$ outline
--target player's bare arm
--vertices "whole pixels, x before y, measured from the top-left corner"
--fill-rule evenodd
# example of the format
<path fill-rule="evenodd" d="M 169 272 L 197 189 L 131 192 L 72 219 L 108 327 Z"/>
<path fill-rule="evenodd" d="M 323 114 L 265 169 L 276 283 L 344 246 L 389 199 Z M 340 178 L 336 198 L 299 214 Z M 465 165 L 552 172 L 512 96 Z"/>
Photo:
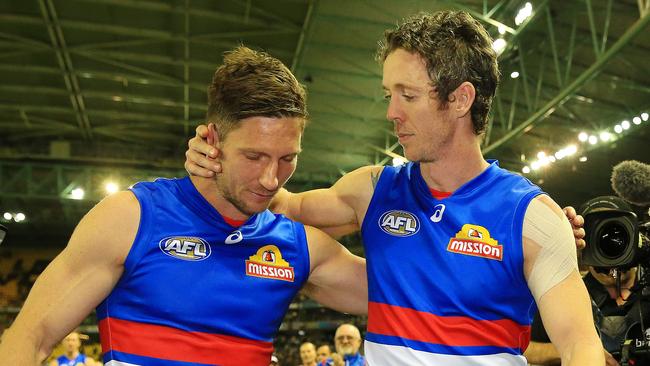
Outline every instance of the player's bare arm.
<path fill-rule="evenodd" d="M 338 311 L 355 314 L 367 314 L 368 300 L 368 291 L 365 259 L 354 255 L 339 243 L 323 232 L 314 227 L 305 226 L 310 255 L 310 276 L 303 290 L 305 294 L 323 305 Z"/>
<path fill-rule="evenodd" d="M 32 289 L 21 311 L 13 324 L 5 333 L 0 344 L 0 366 L 31 365 L 41 365 L 56 344 L 72 330 L 109 294 L 122 274 L 124 261 L 136 235 L 139 221 L 140 209 L 135 196 L 129 192 L 120 192 L 105 199 L 92 209 L 80 222 L 74 232 L 66 248 L 53 261 L 39 277 Z"/>
<path fill-rule="evenodd" d="M 566 221 L 565 214 L 551 198 L 545 195 L 540 195 L 531 202 L 525 213 L 523 232 L 524 268 L 526 280 L 538 306 L 544 325 L 551 340 L 559 353 L 563 365 L 604 365 L 605 361 L 603 349 L 595 330 L 589 296 L 577 269 L 576 245 L 571 227 Z"/>
<path fill-rule="evenodd" d="M 293 219 L 318 228 L 336 237 L 355 232 L 360 230 L 366 212 L 374 190 L 373 183 L 381 173 L 383 167 L 377 166 L 365 166 L 344 175 L 331 188 L 314 190 L 298 193 L 282 192 L 276 196 L 278 208 L 282 208 L 280 212 Z"/>

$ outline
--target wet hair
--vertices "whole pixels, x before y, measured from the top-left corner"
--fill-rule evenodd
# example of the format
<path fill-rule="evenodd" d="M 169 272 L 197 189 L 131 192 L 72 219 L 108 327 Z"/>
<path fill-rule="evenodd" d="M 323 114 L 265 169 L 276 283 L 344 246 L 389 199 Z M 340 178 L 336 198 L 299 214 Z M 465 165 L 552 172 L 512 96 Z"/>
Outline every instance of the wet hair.
<path fill-rule="evenodd" d="M 475 99 L 470 110 L 474 132 L 478 135 L 486 131 L 488 115 L 500 76 L 497 61 L 497 56 L 492 47 L 492 39 L 482 25 L 465 11 L 440 11 L 432 14 L 420 13 L 407 19 L 396 28 L 385 31 L 384 38 L 378 45 L 377 60 L 383 63 L 390 53 L 398 49 L 403 49 L 408 52 L 418 54 L 425 62 L 431 85 L 441 103 L 441 108 L 446 108 L 452 92 L 466 81 L 472 83 L 476 91 Z"/>
<path fill-rule="evenodd" d="M 218 132 L 221 139 L 225 139 L 226 135 L 238 125 L 239 121 L 254 116 L 282 118 L 283 117 L 297 117 L 305 119 L 309 116 L 306 107 L 306 93 L 304 88 L 286 66 L 280 61 L 264 52 L 253 50 L 244 46 L 240 46 L 235 49 L 224 53 L 224 62 L 216 71 L 208 88 L 208 104 L 207 121 L 215 123 Z"/>

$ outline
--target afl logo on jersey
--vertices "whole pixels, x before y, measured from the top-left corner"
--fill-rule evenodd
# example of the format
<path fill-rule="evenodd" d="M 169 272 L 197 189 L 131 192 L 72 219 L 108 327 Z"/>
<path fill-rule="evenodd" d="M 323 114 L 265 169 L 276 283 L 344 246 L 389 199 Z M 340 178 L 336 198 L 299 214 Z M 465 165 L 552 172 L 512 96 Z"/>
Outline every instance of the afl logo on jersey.
<path fill-rule="evenodd" d="M 200 261 L 209 257 L 211 253 L 211 248 L 204 239 L 196 237 L 182 237 L 168 237 L 163 239 L 159 242 L 159 246 L 162 252 L 172 257 L 189 261 Z"/>
<path fill-rule="evenodd" d="M 417 217 L 411 213 L 406 211 L 394 210 L 384 213 L 380 218 L 378 223 L 382 230 L 388 234 L 395 236 L 409 236 L 418 232 L 420 226 Z"/>

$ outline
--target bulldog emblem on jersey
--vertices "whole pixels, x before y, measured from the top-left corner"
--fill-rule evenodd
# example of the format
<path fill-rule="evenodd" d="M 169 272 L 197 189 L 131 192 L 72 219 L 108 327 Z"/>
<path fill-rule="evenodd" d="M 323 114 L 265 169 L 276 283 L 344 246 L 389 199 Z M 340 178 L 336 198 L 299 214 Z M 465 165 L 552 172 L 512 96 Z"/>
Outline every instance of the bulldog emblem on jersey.
<path fill-rule="evenodd" d="M 196 237 L 189 237 L 180 236 L 176 237 L 167 237 L 160 240 L 159 247 L 163 253 L 172 257 L 189 261 L 201 261 L 209 257 L 211 253 L 211 248 L 204 239 Z"/>
<path fill-rule="evenodd" d="M 502 261 L 503 257 L 503 246 L 498 243 L 495 239 L 491 238 L 489 231 L 482 226 L 470 224 L 464 224 L 460 231 L 456 235 L 455 237 L 451 238 L 446 249 L 450 252 L 467 255 Z"/>
<path fill-rule="evenodd" d="M 381 229 L 386 233 L 390 235 L 404 237 L 413 235 L 418 232 L 420 225 L 419 221 L 415 215 L 409 212 L 400 210 L 392 210 L 384 213 L 380 218 L 378 223 Z"/>
<path fill-rule="evenodd" d="M 257 250 L 256 254 L 250 256 L 248 260 L 245 261 L 246 267 L 246 275 L 256 277 L 280 280 L 291 282 L 294 282 L 294 269 L 287 261 L 282 258 L 282 255 L 278 247 L 274 245 L 267 245 Z"/>

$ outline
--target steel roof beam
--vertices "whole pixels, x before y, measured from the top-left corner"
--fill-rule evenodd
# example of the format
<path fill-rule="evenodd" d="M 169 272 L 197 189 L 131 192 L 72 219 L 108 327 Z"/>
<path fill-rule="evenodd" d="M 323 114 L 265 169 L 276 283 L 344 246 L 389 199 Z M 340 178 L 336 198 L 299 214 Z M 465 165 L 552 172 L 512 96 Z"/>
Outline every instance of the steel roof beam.
<path fill-rule="evenodd" d="M 183 6 L 176 6 L 165 2 L 132 0 L 78 0 L 85 2 L 97 4 L 102 4 L 127 7 L 150 11 L 169 12 L 181 15 L 185 12 Z M 194 9 L 189 8 L 189 15 L 197 17 L 201 17 L 220 21 L 224 21 L 236 24 L 244 24 L 244 19 L 242 16 L 223 12 L 212 11 L 207 9 L 194 8 Z M 246 25 L 275 29 L 279 28 L 295 30 L 299 30 L 299 26 L 285 20 L 280 22 L 277 21 L 283 19 L 276 16 L 271 16 L 272 19 L 268 20 L 256 17 L 249 17 Z"/>
<path fill-rule="evenodd" d="M 182 81 L 174 77 L 169 76 L 164 74 L 152 71 L 148 69 L 111 59 L 105 56 L 91 54 L 80 51 L 77 51 L 76 54 L 95 61 L 141 74 L 161 81 L 165 81 L 177 83 L 182 84 Z"/>
<path fill-rule="evenodd" d="M 51 0 L 39 0 L 40 9 L 45 23 L 61 69 L 66 87 L 68 91 L 72 107 L 75 111 L 78 124 L 81 130 L 82 136 L 86 139 L 92 139 L 92 132 L 90 122 L 85 109 L 85 104 L 74 69 L 70 55 L 62 32 L 54 5 Z"/>
<path fill-rule="evenodd" d="M 496 27 L 500 27 L 508 33 L 515 35 L 518 31 L 511 27 L 501 22 L 496 20 L 485 14 L 485 12 L 480 12 L 475 10 L 471 8 L 460 4 L 454 1 L 442 1 L 445 3 L 452 5 L 457 9 L 465 11 L 470 14 L 475 18 L 484 22 L 485 23 L 492 25 Z"/>
<path fill-rule="evenodd" d="M 142 113 L 130 111 L 105 110 L 93 108 L 92 110 L 89 110 L 89 114 L 95 118 L 112 120 L 124 122 L 125 121 L 133 121 L 147 125 L 160 125 L 177 126 L 182 125 L 183 120 L 170 118 L 169 115 L 159 115 L 148 113 Z M 5 111 L 14 111 L 17 113 L 23 112 L 36 113 L 75 115 L 69 108 L 39 105 L 11 104 L 4 104 L 0 103 L 0 110 Z M 30 118 L 32 119 L 37 118 L 31 113 Z M 2 115 L 7 117 L 7 112 Z"/>
<path fill-rule="evenodd" d="M 166 41 L 184 42 L 185 38 L 181 35 L 175 34 L 169 31 L 154 29 L 148 29 L 117 25 L 70 20 L 59 20 L 60 27 L 72 29 L 131 37 L 149 38 L 153 40 Z M 233 48 L 238 46 L 239 42 L 231 42 L 210 40 L 210 36 L 216 35 L 214 33 L 209 35 L 200 35 L 190 38 L 191 43 L 203 44 L 211 47 L 218 46 L 227 49 Z M 0 14 L 0 21 L 11 22 L 21 24 L 34 24 L 38 18 L 28 16 L 8 14 Z M 267 48 L 268 52 L 279 57 L 290 58 L 294 55 L 292 52 L 286 50 L 271 48 Z M 89 45 L 71 46 L 69 50 L 82 50 Z M 138 42 L 144 42 L 144 40 L 138 40 Z M 98 43 L 92 43 L 90 45 L 94 45 Z"/>
<path fill-rule="evenodd" d="M 295 75 L 301 67 L 303 60 L 303 56 L 305 45 L 311 38 L 313 20 L 315 16 L 314 13 L 317 12 L 318 6 L 318 0 L 309 0 L 307 12 L 304 20 L 296 47 L 294 53 L 290 69 Z"/>
<path fill-rule="evenodd" d="M 94 98 L 116 102 L 129 102 L 141 104 L 149 104 L 170 107 L 183 107 L 185 103 L 171 99 L 116 92 L 110 92 L 87 90 L 84 92 L 85 98 Z M 0 91 L 2 91 L 31 94 L 35 92 L 50 95 L 58 95 L 65 96 L 69 94 L 59 88 L 36 86 L 8 85 L 0 85 Z M 207 104 L 189 103 L 189 108 L 207 112 Z"/>
<path fill-rule="evenodd" d="M 533 14 L 521 24 L 518 27 L 513 35 L 507 41 L 507 45 L 503 52 L 497 57 L 500 59 L 504 59 L 506 55 L 510 54 L 514 48 L 522 34 L 537 20 L 540 13 L 544 10 L 548 10 L 548 0 L 543 0 L 537 7 Z"/>
<path fill-rule="evenodd" d="M 183 60 L 174 58 L 169 56 L 139 53 L 119 51 L 109 50 L 78 50 L 72 47 L 69 52 L 89 57 L 108 57 L 123 61 L 133 61 L 178 66 L 183 66 Z M 191 67 L 214 71 L 218 65 L 216 62 L 203 61 L 199 60 L 192 60 L 187 64 Z M 290 55 L 283 51 L 286 55 Z M 238 46 L 238 44 L 233 46 Z"/>
<path fill-rule="evenodd" d="M 307 73 L 312 71 L 320 73 L 334 74 L 334 76 L 356 77 L 379 81 L 381 81 L 381 75 L 372 73 L 362 73 L 354 71 L 342 70 L 331 69 L 317 66 L 304 66 L 303 68 Z"/>
<path fill-rule="evenodd" d="M 642 17 L 647 15 L 650 10 L 650 0 L 637 0 L 639 11 L 640 16 Z"/>
<path fill-rule="evenodd" d="M 565 103 L 572 94 L 573 94 L 588 81 L 595 77 L 607 63 L 611 59 L 626 45 L 636 36 L 645 29 L 650 20 L 650 16 L 644 15 L 631 26 L 611 47 L 586 70 L 580 75 L 569 85 L 558 93 L 554 98 L 519 125 L 511 131 L 484 149 L 482 153 L 486 154 L 508 142 L 529 131 L 537 124 L 541 123 L 546 117 L 554 112 L 559 105 Z"/>

